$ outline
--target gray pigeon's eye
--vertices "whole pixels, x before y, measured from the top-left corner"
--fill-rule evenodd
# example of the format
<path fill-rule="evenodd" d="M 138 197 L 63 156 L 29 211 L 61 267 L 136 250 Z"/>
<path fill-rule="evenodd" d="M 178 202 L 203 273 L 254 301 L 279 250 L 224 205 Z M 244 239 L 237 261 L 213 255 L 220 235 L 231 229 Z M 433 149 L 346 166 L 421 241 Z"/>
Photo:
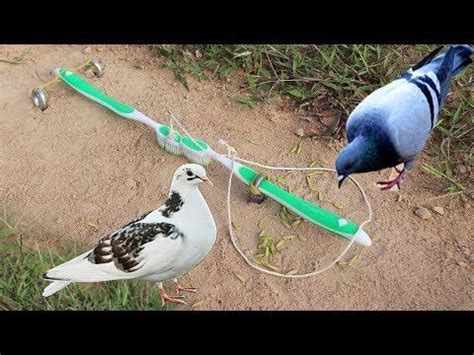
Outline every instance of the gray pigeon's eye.
<path fill-rule="evenodd" d="M 351 168 L 353 165 L 353 164 L 354 163 L 351 162 L 347 163 L 344 167 L 346 170 Z"/>
<path fill-rule="evenodd" d="M 186 172 L 188 176 L 193 176 L 193 173 L 192 172 L 188 170 L 187 172 Z"/>

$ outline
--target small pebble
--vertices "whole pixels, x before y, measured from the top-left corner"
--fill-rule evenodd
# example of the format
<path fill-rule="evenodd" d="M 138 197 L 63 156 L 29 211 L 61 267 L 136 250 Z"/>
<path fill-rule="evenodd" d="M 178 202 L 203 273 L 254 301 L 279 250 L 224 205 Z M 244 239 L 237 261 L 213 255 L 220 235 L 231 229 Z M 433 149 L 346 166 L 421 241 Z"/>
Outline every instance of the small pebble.
<path fill-rule="evenodd" d="M 83 52 L 83 54 L 90 54 L 92 50 L 91 51 L 91 47 L 86 47 Z"/>
<path fill-rule="evenodd" d="M 432 208 L 433 211 L 440 215 L 443 215 L 444 214 L 444 210 L 443 207 L 439 206 L 436 206 Z"/>
<path fill-rule="evenodd" d="M 471 204 L 469 203 L 465 203 L 464 206 L 464 208 L 469 209 L 471 208 Z"/>
<path fill-rule="evenodd" d="M 461 194 L 460 197 L 463 202 L 468 202 L 468 200 L 467 196 L 466 196 L 463 194 Z"/>
<path fill-rule="evenodd" d="M 296 135 L 302 137 L 304 136 L 304 130 L 302 128 L 298 128 L 295 132 Z"/>
<path fill-rule="evenodd" d="M 197 58 L 202 58 L 203 55 L 202 54 L 198 48 L 195 52 L 196 59 Z"/>
<path fill-rule="evenodd" d="M 125 183 L 128 188 L 132 189 L 136 188 L 136 184 L 137 185 L 136 181 L 131 178 L 128 178 Z"/>
<path fill-rule="evenodd" d="M 327 127 L 334 125 L 335 121 L 336 123 L 336 118 L 334 112 L 330 111 L 325 111 L 320 114 L 320 119 L 319 119 L 322 124 Z"/>
<path fill-rule="evenodd" d="M 467 173 L 467 169 L 465 165 L 461 164 L 457 164 L 455 168 L 456 172 L 459 174 L 465 174 Z"/>
<path fill-rule="evenodd" d="M 456 264 L 462 267 L 467 267 L 468 265 L 466 262 L 462 261 L 457 261 Z"/>
<path fill-rule="evenodd" d="M 143 70 L 144 68 L 145 67 L 141 64 L 137 65 L 136 64 L 136 68 L 140 70 Z"/>
<path fill-rule="evenodd" d="M 467 249 L 467 245 L 465 240 L 461 239 L 462 237 L 460 238 L 456 238 L 456 244 L 460 246 L 458 247 L 466 247 Z M 466 239 L 470 238 L 466 236 Z"/>
<path fill-rule="evenodd" d="M 427 208 L 421 207 L 417 207 L 414 212 L 415 214 L 416 215 L 422 219 L 424 219 L 426 220 L 431 218 L 431 214 L 429 210 Z"/>

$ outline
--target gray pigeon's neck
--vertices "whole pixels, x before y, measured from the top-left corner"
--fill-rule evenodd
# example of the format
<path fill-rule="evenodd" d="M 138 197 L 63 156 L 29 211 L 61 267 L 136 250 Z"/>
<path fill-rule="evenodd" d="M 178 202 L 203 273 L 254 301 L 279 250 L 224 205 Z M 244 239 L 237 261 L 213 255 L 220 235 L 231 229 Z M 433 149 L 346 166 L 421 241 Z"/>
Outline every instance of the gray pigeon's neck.
<path fill-rule="evenodd" d="M 393 146 L 388 136 L 381 127 L 372 127 L 369 129 L 365 130 L 365 132 L 356 137 L 351 144 L 353 143 L 352 149 L 359 151 L 363 159 L 359 167 L 359 172 L 378 170 L 396 165 L 399 158 L 395 151 Z"/>
<path fill-rule="evenodd" d="M 350 144 L 350 148 L 354 153 L 355 155 L 359 155 L 365 158 L 366 164 L 375 159 L 377 154 L 377 140 L 375 136 L 369 132 L 364 133 L 366 134 L 362 134 L 353 139 L 353 140 Z"/>

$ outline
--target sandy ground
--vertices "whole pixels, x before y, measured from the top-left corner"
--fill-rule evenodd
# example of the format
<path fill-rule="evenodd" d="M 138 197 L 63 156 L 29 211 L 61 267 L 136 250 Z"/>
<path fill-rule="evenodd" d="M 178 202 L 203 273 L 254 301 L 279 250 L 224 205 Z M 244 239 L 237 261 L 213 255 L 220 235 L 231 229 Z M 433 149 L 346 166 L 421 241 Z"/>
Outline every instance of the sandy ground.
<path fill-rule="evenodd" d="M 162 204 L 168 191 L 172 174 L 185 160 L 165 152 L 155 144 L 154 133 L 145 127 L 122 119 L 60 84 L 50 88 L 50 107 L 43 113 L 32 106 L 30 95 L 32 88 L 50 79 L 49 70 L 59 66 L 73 67 L 92 57 L 100 57 L 106 65 L 106 75 L 101 79 L 91 78 L 94 84 L 116 98 L 131 104 L 161 122 L 168 111 L 180 118 L 194 135 L 204 139 L 218 150 L 223 151 L 216 141 L 222 137 L 235 147 L 241 157 L 274 165 L 307 166 L 312 160 L 331 168 L 339 146 L 320 139 L 305 140 L 301 154 L 288 154 L 299 140 L 293 133 L 297 127 L 311 128 L 313 124 L 275 104 L 246 107 L 228 98 L 240 88 L 238 78 L 228 82 L 198 82 L 191 79 L 189 93 L 146 47 L 128 46 L 82 46 L 37 46 L 25 65 L 0 64 L 0 199 L 4 201 L 8 212 L 29 230 L 28 244 L 36 241 L 44 248 L 53 247 L 61 240 L 77 240 L 91 246 L 102 234 L 138 215 Z M 360 253 L 360 259 L 343 272 L 338 266 L 316 277 L 289 280 L 264 274 L 249 268 L 233 248 L 228 237 L 225 201 L 228 171 L 214 162 L 207 170 L 216 187 L 201 188 L 214 215 L 218 229 L 218 239 L 209 256 L 182 279 L 182 283 L 198 286 L 200 293 L 189 296 L 189 303 L 203 301 L 203 309 L 473 309 L 473 222 L 472 195 L 463 202 L 459 196 L 428 201 L 440 194 L 440 181 L 420 171 L 421 162 L 431 159 L 424 153 L 403 186 L 404 201 L 398 202 L 394 192 L 380 192 L 374 182 L 388 177 L 389 171 L 356 176 L 366 190 L 374 208 L 374 220 L 365 228 L 374 241 L 370 248 L 352 247 L 346 259 Z M 344 247 L 346 242 L 306 223 L 296 233 L 308 239 L 288 241 L 288 247 L 271 262 L 286 271 L 296 267 L 302 272 L 326 264 Z M 254 253 L 257 245 L 257 222 L 262 219 L 266 228 L 274 237 L 291 234 L 278 221 L 279 206 L 273 201 L 258 205 L 248 203 L 244 185 L 235 180 L 232 195 L 233 218 L 241 228 L 235 235 L 246 253 Z M 314 184 L 327 196 L 323 206 L 335 210 L 331 202 L 340 203 L 344 209 L 336 211 L 359 222 L 365 219 L 366 211 L 360 196 L 350 183 L 338 192 L 333 174 L 328 173 L 315 177 Z M 423 220 L 413 214 L 418 205 L 445 207 L 444 215 L 433 214 L 431 219 Z M 304 186 L 304 173 L 288 179 L 297 193 L 316 201 Z M 25 50 L 26 46 L 0 46 L 0 58 L 13 58 Z M 243 275 L 245 282 L 238 281 L 233 272 Z M 261 144 L 250 143 L 248 138 Z"/>

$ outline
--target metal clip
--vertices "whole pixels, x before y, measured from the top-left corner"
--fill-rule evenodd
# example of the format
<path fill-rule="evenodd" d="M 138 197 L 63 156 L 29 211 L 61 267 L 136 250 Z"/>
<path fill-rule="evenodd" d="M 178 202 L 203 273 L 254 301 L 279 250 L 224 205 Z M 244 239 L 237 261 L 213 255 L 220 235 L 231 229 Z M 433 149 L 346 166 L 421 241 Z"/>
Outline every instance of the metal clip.
<path fill-rule="evenodd" d="M 262 174 L 258 174 L 252 182 L 249 187 L 249 200 L 256 203 L 261 204 L 265 200 L 266 196 L 266 195 L 259 191 L 258 187 L 259 187 L 261 183 L 266 177 Z"/>

